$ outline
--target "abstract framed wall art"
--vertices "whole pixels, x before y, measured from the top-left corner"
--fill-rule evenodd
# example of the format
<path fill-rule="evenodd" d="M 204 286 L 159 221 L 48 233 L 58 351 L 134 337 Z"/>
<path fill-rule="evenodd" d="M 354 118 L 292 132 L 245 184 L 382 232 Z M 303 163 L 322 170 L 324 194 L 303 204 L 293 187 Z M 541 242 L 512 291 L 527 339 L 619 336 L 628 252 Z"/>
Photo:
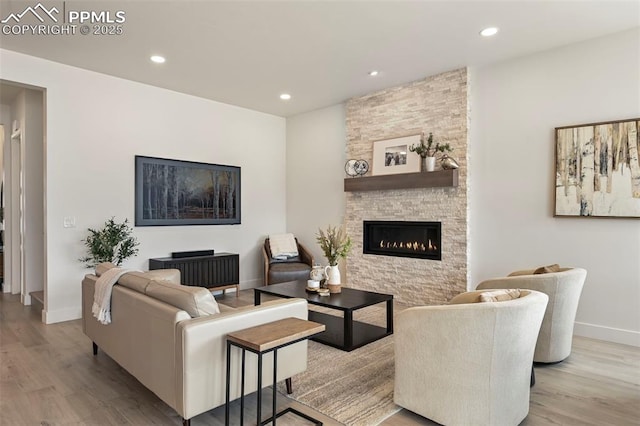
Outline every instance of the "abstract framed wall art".
<path fill-rule="evenodd" d="M 640 128 L 640 118 L 625 120 L 560 127 L 555 129 L 556 146 L 555 151 L 555 206 L 554 217 L 589 217 L 640 218 L 640 163 L 639 159 L 640 141 L 638 135 Z"/>
<path fill-rule="evenodd" d="M 420 172 L 420 156 L 409 151 L 409 146 L 420 143 L 420 134 L 375 141 L 373 143 L 373 162 L 372 175 L 383 175 Z"/>
<path fill-rule="evenodd" d="M 240 167 L 139 156 L 135 156 L 135 226 L 207 225 L 241 224 L 240 196 L 241 182 Z"/>

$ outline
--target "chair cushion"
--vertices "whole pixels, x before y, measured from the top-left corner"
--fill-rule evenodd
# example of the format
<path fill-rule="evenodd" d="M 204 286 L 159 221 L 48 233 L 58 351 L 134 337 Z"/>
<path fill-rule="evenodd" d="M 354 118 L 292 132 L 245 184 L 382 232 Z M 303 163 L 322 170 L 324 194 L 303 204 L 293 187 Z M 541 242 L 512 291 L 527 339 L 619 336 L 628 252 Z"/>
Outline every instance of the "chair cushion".
<path fill-rule="evenodd" d="M 294 263 L 299 262 L 303 262 L 299 254 L 294 256 L 289 257 L 285 257 L 275 258 L 273 257 L 270 245 L 270 238 L 266 238 L 264 246 L 269 260 L 269 264 L 281 263 L 288 262 Z M 296 246 L 297 248 L 297 239 L 296 241 Z"/>
<path fill-rule="evenodd" d="M 286 260 L 298 256 L 298 250 L 297 243 L 293 234 L 288 233 L 286 234 L 278 234 L 270 235 L 268 239 L 271 257 L 278 260 Z"/>
<path fill-rule="evenodd" d="M 152 280 L 147 284 L 145 294 L 148 296 L 169 304 L 185 311 L 193 318 L 220 313 L 218 305 L 210 291 L 205 288 L 201 287 L 178 285 L 165 281 L 158 281 Z"/>
<path fill-rule="evenodd" d="M 290 281 L 304 279 L 309 279 L 310 275 L 311 267 L 305 263 L 297 262 L 283 262 L 279 263 L 274 263 L 269 266 L 269 282 L 272 283 Z"/>
<path fill-rule="evenodd" d="M 274 264 L 287 263 L 293 263 L 293 264 L 297 263 L 301 263 L 301 259 L 300 256 L 295 256 L 295 257 L 279 259 L 275 258 L 271 258 L 269 263 L 272 265 Z"/>
<path fill-rule="evenodd" d="M 540 274 L 551 273 L 560 272 L 560 269 L 559 264 L 553 264 L 546 266 L 542 266 L 534 270 L 533 274 Z"/>
<path fill-rule="evenodd" d="M 520 289 L 500 289 L 479 293 L 479 302 L 496 302 L 512 300 L 521 297 L 521 293 Z"/>

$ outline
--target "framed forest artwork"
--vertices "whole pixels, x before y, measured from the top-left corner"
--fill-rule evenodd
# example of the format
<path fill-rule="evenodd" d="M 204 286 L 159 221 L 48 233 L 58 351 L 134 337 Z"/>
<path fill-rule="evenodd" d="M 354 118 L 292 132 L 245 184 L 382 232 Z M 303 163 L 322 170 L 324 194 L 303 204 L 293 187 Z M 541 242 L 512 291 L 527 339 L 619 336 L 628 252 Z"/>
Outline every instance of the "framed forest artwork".
<path fill-rule="evenodd" d="M 201 225 L 241 224 L 240 188 L 241 184 L 240 167 L 175 160 L 141 156 L 135 156 L 135 226 Z"/>
<path fill-rule="evenodd" d="M 555 128 L 556 148 L 555 204 L 554 217 L 590 217 L 640 218 L 640 163 L 639 159 L 640 141 L 638 135 L 640 128 L 640 118 L 626 120 L 561 127 Z"/>

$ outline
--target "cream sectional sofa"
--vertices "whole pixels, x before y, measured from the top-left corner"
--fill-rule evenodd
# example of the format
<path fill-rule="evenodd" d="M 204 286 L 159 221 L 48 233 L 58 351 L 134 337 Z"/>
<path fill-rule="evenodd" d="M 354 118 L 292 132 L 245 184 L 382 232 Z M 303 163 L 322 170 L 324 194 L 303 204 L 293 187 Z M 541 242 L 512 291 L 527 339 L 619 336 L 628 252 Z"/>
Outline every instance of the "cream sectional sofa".
<path fill-rule="evenodd" d="M 134 272 L 124 274 L 113 288 L 111 303 L 112 322 L 107 325 L 100 324 L 92 315 L 93 296 L 97 274 L 86 275 L 82 283 L 82 323 L 84 332 L 93 342 L 95 355 L 99 348 L 107 354 L 180 415 L 185 425 L 189 425 L 189 419 L 224 404 L 225 400 L 226 356 L 226 333 L 289 317 L 307 319 L 307 301 L 300 299 L 285 299 L 237 309 L 223 308 L 221 313 L 210 314 L 217 304 L 209 291 L 204 288 L 181 286 L 179 270 L 159 270 L 142 273 Z M 287 379 L 307 368 L 307 341 L 278 350 L 278 381 Z M 231 360 L 231 399 L 240 397 L 240 351 L 235 348 Z M 245 395 L 257 389 L 257 362 L 254 356 L 247 355 Z M 266 387 L 272 384 L 272 353 L 264 357 L 263 382 Z M 98 275 L 114 265 L 102 264 L 95 270 Z"/>

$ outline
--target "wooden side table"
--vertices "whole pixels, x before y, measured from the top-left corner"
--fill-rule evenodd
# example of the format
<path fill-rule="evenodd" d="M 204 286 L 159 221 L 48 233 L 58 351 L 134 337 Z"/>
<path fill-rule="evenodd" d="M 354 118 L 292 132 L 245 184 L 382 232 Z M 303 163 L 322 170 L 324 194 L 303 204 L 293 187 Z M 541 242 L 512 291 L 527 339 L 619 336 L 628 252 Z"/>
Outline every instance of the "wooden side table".
<path fill-rule="evenodd" d="M 290 407 L 276 413 L 277 350 L 306 339 L 325 330 L 325 325 L 297 318 L 287 318 L 280 320 L 227 334 L 226 385 L 225 416 L 225 425 L 229 426 L 230 390 L 230 378 L 231 346 L 239 347 L 242 351 L 240 425 L 243 425 L 245 366 L 245 360 L 246 350 L 258 355 L 257 388 L 257 425 L 263 425 L 270 422 L 275 426 L 277 418 L 289 412 L 293 413 L 321 426 L 321 422 L 297 410 Z M 261 421 L 262 387 L 262 356 L 269 352 L 273 352 L 273 382 L 272 417 Z"/>

